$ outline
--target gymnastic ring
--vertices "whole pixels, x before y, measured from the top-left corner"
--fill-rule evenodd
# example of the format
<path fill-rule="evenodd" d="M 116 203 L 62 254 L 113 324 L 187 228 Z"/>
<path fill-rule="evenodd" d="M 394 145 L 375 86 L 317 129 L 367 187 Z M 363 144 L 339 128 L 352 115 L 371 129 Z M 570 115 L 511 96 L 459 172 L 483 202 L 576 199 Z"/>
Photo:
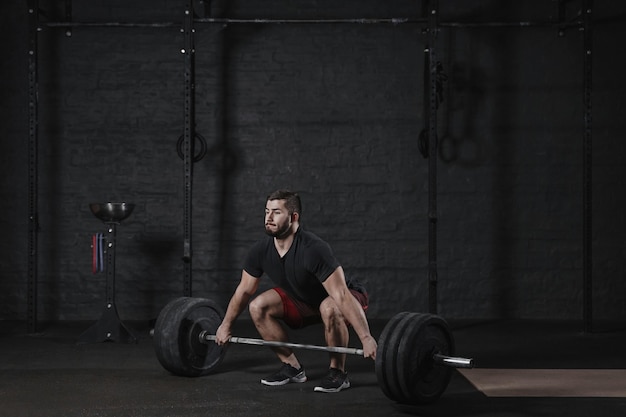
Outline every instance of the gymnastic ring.
<path fill-rule="evenodd" d="M 192 162 L 197 162 L 201 160 L 206 156 L 207 150 L 207 145 L 206 141 L 203 136 L 198 133 L 195 133 L 195 138 L 199 140 L 201 146 L 199 153 L 193 156 Z M 184 155 L 182 150 L 182 146 L 184 141 L 184 135 L 181 135 L 177 142 L 177 152 L 180 159 L 184 160 Z"/>

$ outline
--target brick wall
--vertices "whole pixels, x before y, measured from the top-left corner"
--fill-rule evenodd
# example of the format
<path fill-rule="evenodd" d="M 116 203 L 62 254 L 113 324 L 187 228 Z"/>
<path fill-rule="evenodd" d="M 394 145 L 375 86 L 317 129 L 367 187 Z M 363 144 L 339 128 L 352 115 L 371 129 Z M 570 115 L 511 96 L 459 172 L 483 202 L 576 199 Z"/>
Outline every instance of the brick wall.
<path fill-rule="evenodd" d="M 367 283 L 372 295 L 371 316 L 388 317 L 400 310 L 427 310 L 427 215 L 428 165 L 419 153 L 417 139 L 423 127 L 423 52 L 425 36 L 420 25 L 293 24 L 275 25 L 200 25 L 196 31 L 197 131 L 207 140 L 208 156 L 194 165 L 193 214 L 193 296 L 207 296 L 225 305 L 239 278 L 242 259 L 248 246 L 260 236 L 265 194 L 283 186 L 300 191 L 304 201 L 303 225 L 329 241 L 348 273 Z M 573 29 L 560 37 L 554 28 L 446 29 L 441 30 L 439 55 L 448 78 L 439 115 L 441 144 L 438 174 L 439 311 L 446 316 L 461 318 L 580 318 L 582 307 L 582 35 Z M 167 301 L 183 293 L 183 167 L 175 148 L 183 127 L 183 41 L 179 26 L 163 28 L 74 28 L 70 38 L 60 29 L 43 28 L 40 35 L 39 270 L 39 312 L 42 319 L 97 319 L 104 304 L 105 275 L 91 273 L 90 235 L 107 230 L 87 209 L 91 201 L 125 201 L 137 204 L 134 213 L 118 227 L 116 302 L 122 319 L 153 319 Z M 597 318 L 624 318 L 623 211 L 624 172 L 621 110 L 624 60 L 604 42 L 624 33 L 619 23 L 607 23 L 595 28 L 594 101 L 594 299 Z M 27 184 L 27 86 L 25 12 L 23 4 L 4 4 L 3 35 L 3 89 L 0 151 L 7 156 L 2 165 L 2 226 L 6 233 L 1 245 L 0 319 L 24 319 L 26 310 Z M 252 2 L 214 2 L 210 13 L 242 17 L 396 17 L 421 15 L 419 2 L 340 2 L 311 2 L 296 11 L 275 0 L 256 11 Z M 76 21 L 182 21 L 181 1 L 149 2 L 73 2 Z M 469 4 L 458 10 L 441 1 L 449 17 L 473 16 Z M 546 5 L 539 12 L 522 1 L 521 15 L 550 16 Z M 41 1 L 51 16 L 62 14 L 61 5 Z M 497 9 L 490 18 L 516 18 Z"/>

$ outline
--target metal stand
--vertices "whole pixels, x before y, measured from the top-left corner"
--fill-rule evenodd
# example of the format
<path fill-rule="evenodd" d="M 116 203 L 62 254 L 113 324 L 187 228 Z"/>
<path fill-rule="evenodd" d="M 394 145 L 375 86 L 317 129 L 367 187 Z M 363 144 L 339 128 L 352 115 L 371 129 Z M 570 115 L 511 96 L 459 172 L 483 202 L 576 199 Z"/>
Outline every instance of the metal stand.
<path fill-rule="evenodd" d="M 132 330 L 123 324 L 119 317 L 115 303 L 115 274 L 116 228 L 120 221 L 128 216 L 132 210 L 132 205 L 107 203 L 107 205 L 91 205 L 92 212 L 98 217 L 103 220 L 108 227 L 108 236 L 105 247 L 106 259 L 106 303 L 99 320 L 81 334 L 77 343 L 81 344 L 88 343 L 95 343 L 107 341 L 126 343 L 136 343 L 139 341 Z M 120 211 L 119 207 L 127 207 L 131 207 Z"/>

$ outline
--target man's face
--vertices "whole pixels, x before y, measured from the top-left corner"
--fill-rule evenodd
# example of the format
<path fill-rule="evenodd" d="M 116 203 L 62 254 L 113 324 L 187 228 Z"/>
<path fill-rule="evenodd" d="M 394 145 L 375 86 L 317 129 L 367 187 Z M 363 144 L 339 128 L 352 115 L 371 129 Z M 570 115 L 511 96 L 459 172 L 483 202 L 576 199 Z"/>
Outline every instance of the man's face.
<path fill-rule="evenodd" d="M 285 200 L 269 200 L 266 202 L 265 215 L 265 230 L 267 234 L 273 237 L 280 238 L 288 235 L 292 224 L 292 220 L 285 206 Z"/>

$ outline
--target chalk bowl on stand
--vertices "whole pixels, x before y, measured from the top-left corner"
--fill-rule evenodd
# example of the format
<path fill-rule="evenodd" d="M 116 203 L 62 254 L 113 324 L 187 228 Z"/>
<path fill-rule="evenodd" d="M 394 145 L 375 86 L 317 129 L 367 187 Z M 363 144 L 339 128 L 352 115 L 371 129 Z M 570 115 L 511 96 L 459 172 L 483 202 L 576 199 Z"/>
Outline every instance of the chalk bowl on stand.
<path fill-rule="evenodd" d="M 133 204 L 123 202 L 119 203 L 108 202 L 106 203 L 92 203 L 88 205 L 91 211 L 97 218 L 106 223 L 119 223 L 130 216 L 134 209 L 135 205 Z"/>

